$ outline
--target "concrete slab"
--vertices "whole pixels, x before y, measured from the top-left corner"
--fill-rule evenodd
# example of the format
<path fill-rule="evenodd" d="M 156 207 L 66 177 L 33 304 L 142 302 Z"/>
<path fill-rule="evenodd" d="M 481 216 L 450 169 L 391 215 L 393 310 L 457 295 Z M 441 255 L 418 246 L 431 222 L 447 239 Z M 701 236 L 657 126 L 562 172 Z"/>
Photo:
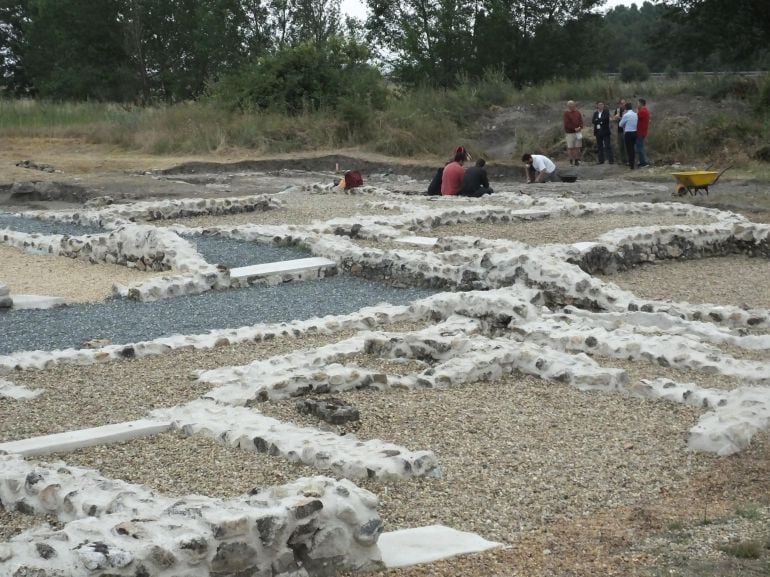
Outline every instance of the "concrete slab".
<path fill-rule="evenodd" d="M 275 275 L 296 273 L 336 266 L 336 262 L 332 260 L 320 257 L 308 257 L 310 258 L 296 259 L 248 266 L 230 269 L 230 279 L 241 279 L 253 277 L 263 277 Z"/>
<path fill-rule="evenodd" d="M 12 297 L 14 310 L 48 309 L 66 305 L 66 300 L 62 297 L 26 294 L 13 294 Z"/>
<path fill-rule="evenodd" d="M 107 425 L 99 427 L 84 429 L 8 442 L 0 444 L 0 450 L 26 457 L 61 452 L 65 452 L 96 445 L 125 441 L 157 434 L 168 430 L 171 426 L 171 421 L 166 421 L 142 419 L 141 420 Z"/>
<path fill-rule="evenodd" d="M 434 246 L 438 242 L 438 238 L 434 237 L 414 236 L 407 236 L 403 237 L 394 238 L 394 242 L 400 243 L 409 244 L 420 246 Z"/>
<path fill-rule="evenodd" d="M 500 543 L 488 541 L 474 533 L 464 532 L 440 525 L 428 526 L 383 533 L 379 538 L 378 543 L 383 561 L 388 568 L 401 567 L 431 562 L 464 554 L 475 553 L 502 546 Z"/>

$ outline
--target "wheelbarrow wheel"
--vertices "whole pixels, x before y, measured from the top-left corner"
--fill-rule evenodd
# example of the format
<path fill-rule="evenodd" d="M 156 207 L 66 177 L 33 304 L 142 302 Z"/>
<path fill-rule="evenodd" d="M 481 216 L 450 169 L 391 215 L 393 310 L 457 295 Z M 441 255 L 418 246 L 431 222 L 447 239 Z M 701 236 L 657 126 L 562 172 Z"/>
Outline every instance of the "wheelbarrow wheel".
<path fill-rule="evenodd" d="M 675 195 L 681 197 L 685 196 L 688 192 L 688 188 L 684 185 L 683 184 L 679 184 L 675 186 Z"/>

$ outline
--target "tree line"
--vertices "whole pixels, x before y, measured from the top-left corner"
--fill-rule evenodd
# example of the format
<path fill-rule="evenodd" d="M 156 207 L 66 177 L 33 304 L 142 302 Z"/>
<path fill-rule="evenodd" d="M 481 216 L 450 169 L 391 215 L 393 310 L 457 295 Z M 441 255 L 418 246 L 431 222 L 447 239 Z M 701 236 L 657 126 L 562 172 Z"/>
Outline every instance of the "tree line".
<path fill-rule="evenodd" d="M 604 0 L 366 0 L 368 16 L 365 22 L 342 17 L 338 0 L 35 0 L 0 0 L 1 93 L 64 100 L 93 100 L 146 103 L 173 102 L 209 97 L 229 107 L 282 109 L 291 112 L 326 107 L 349 108 L 351 114 L 361 114 L 361 101 L 376 106 L 386 95 L 383 73 L 400 84 L 448 87 L 462 81 L 481 81 L 491 72 L 521 86 L 541 83 L 556 77 L 571 78 L 616 71 L 631 61 L 657 71 L 767 68 L 770 63 L 770 3 L 765 0 L 672 0 L 615 8 L 602 15 L 599 11 Z"/>

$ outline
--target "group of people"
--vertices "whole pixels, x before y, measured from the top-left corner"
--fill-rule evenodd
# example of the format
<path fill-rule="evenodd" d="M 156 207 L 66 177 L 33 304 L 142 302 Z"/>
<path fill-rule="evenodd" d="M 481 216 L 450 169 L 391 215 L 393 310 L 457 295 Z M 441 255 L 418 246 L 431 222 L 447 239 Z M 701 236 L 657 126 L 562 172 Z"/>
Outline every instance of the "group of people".
<path fill-rule="evenodd" d="M 639 98 L 637 107 L 621 98 L 612 113 L 605 102 L 598 101 L 592 116 L 592 126 L 597 148 L 597 164 L 616 163 L 612 142 L 612 125 L 616 125 L 620 161 L 631 169 L 649 166 L 645 146 L 650 123 L 650 114 L 644 98 Z M 475 165 L 466 169 L 464 165 L 471 160 L 471 156 L 462 145 L 455 149 L 453 157 L 445 166 L 438 169 L 428 189 L 428 195 L 479 197 L 494 192 L 490 186 L 483 158 L 476 161 Z M 579 166 L 582 158 L 582 138 L 584 126 L 584 119 L 575 102 L 570 99 L 563 114 L 563 126 L 569 163 L 573 166 Z M 555 163 L 545 155 L 525 153 L 520 160 L 525 163 L 527 182 L 532 183 L 559 180 Z"/>
<path fill-rule="evenodd" d="M 486 168 L 486 161 L 482 158 L 478 159 L 473 166 L 466 169 L 464 166 L 466 162 L 472 160 L 471 156 L 463 146 L 458 146 L 454 152 L 452 160 L 443 167 L 438 169 L 428 188 L 428 195 L 480 197 L 486 194 L 492 194 L 494 190 L 490 187 Z"/>
<path fill-rule="evenodd" d="M 592 117 L 593 133 L 596 138 L 597 154 L 597 164 L 604 164 L 606 160 L 611 164 L 615 162 L 611 140 L 612 128 L 612 123 L 616 123 L 620 159 L 623 164 L 628 164 L 630 169 L 649 166 L 646 154 L 645 143 L 650 123 L 650 114 L 644 98 L 638 98 L 638 109 L 634 110 L 633 104 L 621 98 L 618 103 L 616 108 L 612 114 L 605 102 L 598 101 Z M 577 109 L 574 102 L 570 101 L 564 115 L 564 128 L 567 138 L 567 148 L 570 149 L 570 132 L 574 125 L 574 113 Z"/>

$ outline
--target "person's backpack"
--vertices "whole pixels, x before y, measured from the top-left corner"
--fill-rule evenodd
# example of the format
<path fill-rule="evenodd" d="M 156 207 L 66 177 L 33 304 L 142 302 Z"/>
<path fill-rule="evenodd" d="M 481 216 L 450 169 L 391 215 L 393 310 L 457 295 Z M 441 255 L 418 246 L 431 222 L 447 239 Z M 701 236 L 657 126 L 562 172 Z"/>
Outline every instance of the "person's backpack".
<path fill-rule="evenodd" d="M 343 176 L 345 185 L 344 186 L 345 190 L 349 189 L 363 186 L 364 182 L 360 171 L 356 170 L 350 170 L 345 172 Z"/>
<path fill-rule="evenodd" d="M 427 195 L 432 196 L 441 196 L 441 189 L 443 174 L 444 167 L 437 168 L 437 170 L 429 186 L 427 191 Z"/>

